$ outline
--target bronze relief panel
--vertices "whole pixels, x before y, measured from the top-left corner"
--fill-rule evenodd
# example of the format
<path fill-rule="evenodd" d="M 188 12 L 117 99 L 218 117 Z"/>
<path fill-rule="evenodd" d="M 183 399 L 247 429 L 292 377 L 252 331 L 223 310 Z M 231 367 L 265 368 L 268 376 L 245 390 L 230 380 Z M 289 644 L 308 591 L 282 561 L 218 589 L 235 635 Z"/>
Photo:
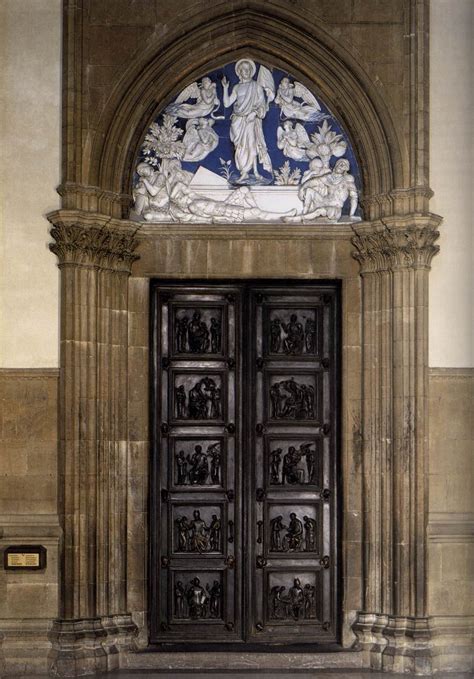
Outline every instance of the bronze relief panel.
<path fill-rule="evenodd" d="M 267 421 L 284 421 L 288 423 L 295 423 L 308 422 L 315 423 L 320 422 L 321 382 L 319 373 L 293 369 L 286 371 L 266 371 L 264 376 L 265 380 L 264 389 L 264 404 Z"/>
<path fill-rule="evenodd" d="M 194 621 L 218 621 L 222 622 L 225 609 L 224 605 L 225 587 L 223 580 L 223 573 L 220 569 L 212 571 L 197 571 L 193 573 L 186 571 L 174 571 L 173 576 L 173 585 L 172 589 L 173 601 L 172 609 L 173 613 L 172 618 L 173 622 Z"/>
<path fill-rule="evenodd" d="M 265 454 L 265 476 L 267 486 L 288 488 L 305 487 L 319 488 L 321 486 L 323 442 L 320 437 L 313 435 L 300 435 L 293 437 L 266 437 Z"/>
<path fill-rule="evenodd" d="M 202 437 L 174 437 L 172 441 L 170 467 L 171 475 L 170 484 L 175 489 L 196 489 L 213 487 L 218 488 L 225 488 L 227 459 L 227 439 L 223 437 L 206 438 Z"/>
<path fill-rule="evenodd" d="M 172 504 L 171 509 L 171 524 L 173 528 L 173 537 L 172 554 L 223 554 L 225 550 L 223 545 L 226 536 L 225 523 L 225 512 L 222 504 L 207 505 L 194 503 L 192 505 Z"/>
<path fill-rule="evenodd" d="M 312 293 L 312 286 L 272 286 L 255 290 L 246 281 L 220 290 L 216 283 L 195 285 L 175 284 L 161 290 L 157 283 L 155 412 L 159 414 L 155 452 L 156 482 L 151 572 L 152 588 L 151 638 L 158 643 L 211 643 L 230 641 L 281 644 L 335 641 L 337 626 L 334 464 L 336 411 L 334 397 L 334 338 L 331 334 L 335 296 Z"/>
<path fill-rule="evenodd" d="M 301 557 L 311 554 L 319 554 L 323 527 L 319 504 L 313 503 L 290 502 L 280 503 L 275 501 L 266 503 L 266 550 L 268 554 L 276 554 L 280 557 L 287 556 L 292 557 L 296 556 Z"/>
<path fill-rule="evenodd" d="M 302 307 L 304 308 L 293 307 L 287 308 L 279 306 L 266 306 L 264 316 L 264 354 L 272 358 L 300 358 L 314 360 L 320 357 L 322 346 L 322 332 L 321 309 L 317 307 L 312 308 Z"/>
<path fill-rule="evenodd" d="M 171 313 L 172 321 L 170 327 L 170 335 L 169 344 L 172 349 L 172 355 L 181 358 L 187 357 L 194 358 L 198 356 L 217 357 L 227 355 L 227 319 L 226 306 L 217 304 L 212 306 L 197 304 L 182 305 L 177 303 L 171 305 Z"/>
<path fill-rule="evenodd" d="M 312 624 L 321 620 L 321 610 L 319 573 L 315 571 L 296 571 L 268 570 L 266 584 L 266 620 L 272 624 L 279 624 L 284 625 L 292 622 L 305 625 Z"/>
<path fill-rule="evenodd" d="M 215 370 L 197 371 L 190 369 L 185 371 L 176 369 L 172 371 L 170 402 L 171 406 L 171 421 L 183 421 L 224 422 L 227 412 L 227 400 L 226 377 L 224 372 Z"/>

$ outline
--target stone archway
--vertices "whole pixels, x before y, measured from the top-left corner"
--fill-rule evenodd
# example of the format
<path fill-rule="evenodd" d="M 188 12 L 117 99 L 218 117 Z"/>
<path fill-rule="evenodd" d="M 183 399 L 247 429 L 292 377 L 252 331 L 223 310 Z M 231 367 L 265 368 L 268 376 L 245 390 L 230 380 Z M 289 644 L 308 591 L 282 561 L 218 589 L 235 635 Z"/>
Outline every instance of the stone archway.
<path fill-rule="evenodd" d="M 388 670 L 431 671 L 426 648 L 430 633 L 425 607 L 426 456 L 427 434 L 427 302 L 429 265 L 435 252 L 439 218 L 429 213 L 426 168 L 421 161 L 415 178 L 411 150 L 422 147 L 420 126 L 403 142 L 379 93 L 352 58 L 319 29 L 306 27 L 297 13 L 246 11 L 231 17 L 224 13 L 170 40 L 169 47 L 124 75 L 108 105 L 100 130 L 90 131 L 81 165 L 67 170 L 62 187 L 63 208 L 49 215 L 61 273 L 61 509 L 64 538 L 62 581 L 62 616 L 53 629 L 52 663 L 57 673 L 67 674 L 74 667 L 92 671 L 115 668 L 130 651 L 146 644 L 147 585 L 146 580 L 148 445 L 147 391 L 148 359 L 148 289 L 150 277 L 209 278 L 225 275 L 256 278 L 270 277 L 278 261 L 280 278 L 337 278 L 343 280 L 343 362 L 344 612 L 343 646 L 352 647 L 355 631 L 365 665 Z M 130 198 L 130 172 L 140 137 L 156 110 L 156 82 L 161 106 L 179 87 L 185 76 L 251 49 L 263 60 L 284 63 L 277 53 L 283 39 L 288 47 L 285 63 L 304 80 L 317 82 L 350 131 L 363 169 L 365 222 L 353 227 L 292 226 L 275 231 L 271 225 L 200 226 L 163 225 L 139 229 L 125 217 Z M 426 18 L 422 12 L 411 17 L 418 53 L 423 55 Z M 420 106 L 424 105 L 423 74 L 413 70 L 411 75 Z M 164 83 L 164 74 L 173 61 L 173 75 Z M 78 138 L 77 120 L 68 130 Z M 210 43 L 198 39 L 211 34 Z M 211 43 L 214 61 L 208 59 Z"/>

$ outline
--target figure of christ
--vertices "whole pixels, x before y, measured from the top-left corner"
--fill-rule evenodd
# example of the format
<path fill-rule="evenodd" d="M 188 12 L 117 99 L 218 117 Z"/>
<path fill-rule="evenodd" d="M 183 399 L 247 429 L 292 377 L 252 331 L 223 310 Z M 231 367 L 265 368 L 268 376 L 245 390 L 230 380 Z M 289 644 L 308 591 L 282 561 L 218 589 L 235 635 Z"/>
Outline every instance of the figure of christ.
<path fill-rule="evenodd" d="M 235 153 L 234 158 L 236 167 L 240 173 L 239 182 L 243 182 L 248 179 L 252 169 L 256 180 L 262 178 L 257 169 L 259 162 L 267 172 L 272 173 L 272 165 L 264 137 L 262 122 L 268 112 L 268 103 L 265 89 L 258 81 L 253 79 L 256 71 L 256 64 L 251 59 L 241 59 L 236 64 L 235 69 L 239 82 L 229 95 L 229 81 L 224 77 L 222 81 L 224 106 L 227 108 L 233 105 L 233 112 L 231 117 L 230 138 L 234 145 Z"/>

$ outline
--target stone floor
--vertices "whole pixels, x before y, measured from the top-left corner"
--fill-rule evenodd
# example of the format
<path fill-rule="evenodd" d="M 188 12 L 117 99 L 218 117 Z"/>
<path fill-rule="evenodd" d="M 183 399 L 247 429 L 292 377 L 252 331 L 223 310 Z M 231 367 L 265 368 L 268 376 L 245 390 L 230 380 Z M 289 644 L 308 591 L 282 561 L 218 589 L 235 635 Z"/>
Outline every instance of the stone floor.
<path fill-rule="evenodd" d="M 242 679 L 242 677 L 254 677 L 263 674 L 269 677 L 275 676 L 279 679 L 342 679 L 346 677 L 350 679 L 398 679 L 416 675 L 398 674 L 390 674 L 377 672 L 354 670 L 347 670 L 343 671 L 337 670 L 315 670 L 311 672 L 303 671 L 289 672 L 285 670 L 281 672 L 272 669 L 267 671 L 263 670 L 253 671 L 240 671 L 224 672 L 217 670 L 209 670 L 204 673 L 183 670 L 178 672 L 135 671 L 131 672 L 126 670 L 97 676 L 112 679 L 137 679 L 142 676 L 148 679 L 182 679 L 187 676 L 191 676 L 195 679 L 204 679 L 222 677 L 222 679 Z M 470 673 L 441 673 L 435 675 L 435 679 L 474 679 Z"/>
<path fill-rule="evenodd" d="M 133 672 L 123 671 L 96 676 L 120 679 L 137 679 L 143 675 L 147 679 L 182 679 L 186 676 L 191 676 L 195 679 L 206 679 L 210 677 L 222 677 L 222 679 L 241 679 L 246 676 L 253 677 L 263 674 L 270 676 L 277 676 L 277 679 L 342 679 L 346 677 L 350 679 L 389 679 L 406 678 L 413 675 L 390 674 L 375 672 L 355 670 L 340 671 L 336 670 L 332 671 L 316 670 L 311 672 L 299 671 L 289 673 L 285 671 L 279 672 L 273 669 L 266 672 L 266 670 L 233 672 L 223 672 L 216 670 L 211 670 L 204 673 L 198 673 L 191 671 L 182 671 L 177 673 L 137 671 Z M 436 679 L 472 679 L 472 675 L 468 673 L 442 673 L 434 675 Z"/>
<path fill-rule="evenodd" d="M 291 672 L 272 669 L 267 671 L 263 670 L 253 671 L 236 671 L 228 672 L 217 670 L 209 670 L 204 673 L 185 670 L 171 673 L 166 672 L 140 670 L 132 671 L 122 670 L 98 675 L 94 675 L 94 679 L 138 679 L 142 677 L 149 679 L 182 679 L 187 676 L 196 679 L 220 678 L 225 679 L 242 679 L 242 677 L 255 677 L 259 675 L 274 676 L 278 679 L 390 679 L 405 679 L 416 675 L 402 674 L 393 674 L 356 670 L 315 670 L 310 672 L 304 671 L 295 671 Z M 440 673 L 435 675 L 435 679 L 473 679 L 473 675 L 469 673 Z M 39 675 L 16 675 L 10 679 L 39 679 Z M 9 679 L 9 675 L 4 675 L 1 679 Z"/>

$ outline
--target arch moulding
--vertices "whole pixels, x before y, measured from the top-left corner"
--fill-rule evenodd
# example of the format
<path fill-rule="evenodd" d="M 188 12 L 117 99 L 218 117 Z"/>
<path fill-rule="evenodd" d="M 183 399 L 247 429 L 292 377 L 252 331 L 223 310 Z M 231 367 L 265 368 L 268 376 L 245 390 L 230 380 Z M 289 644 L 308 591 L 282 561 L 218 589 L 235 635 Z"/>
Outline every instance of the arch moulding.
<path fill-rule="evenodd" d="M 53 629 L 53 672 L 66 675 L 79 663 L 93 672 L 123 665 L 143 669 L 140 650 L 147 646 L 148 455 L 149 279 L 247 278 L 338 279 L 342 281 L 342 415 L 341 462 L 343 499 L 342 516 L 342 611 L 341 648 L 360 652 L 340 655 L 340 662 L 395 671 L 432 672 L 430 620 L 426 608 L 426 519 L 428 277 L 440 219 L 427 211 L 430 192 L 426 180 L 414 185 L 410 150 L 415 142 L 399 130 L 379 89 L 371 83 L 362 65 L 327 33 L 296 12 L 247 9 L 237 13 L 223 13 L 202 23 L 185 26 L 154 54 L 148 49 L 124 72 L 95 130 L 89 130 L 83 155 L 73 171 L 66 168 L 62 183 L 63 208 L 47 216 L 53 225 L 51 250 L 58 256 L 61 273 L 61 515 L 64 537 L 62 564 L 62 612 Z M 143 136 L 154 116 L 193 78 L 245 55 L 288 71 L 317 91 L 349 132 L 362 172 L 364 220 L 356 225 L 168 224 L 140 225 L 128 219 L 133 166 Z M 423 53 L 426 16 L 420 11 L 413 17 L 414 49 Z M 78 134 L 81 122 L 74 118 L 68 134 Z"/>

